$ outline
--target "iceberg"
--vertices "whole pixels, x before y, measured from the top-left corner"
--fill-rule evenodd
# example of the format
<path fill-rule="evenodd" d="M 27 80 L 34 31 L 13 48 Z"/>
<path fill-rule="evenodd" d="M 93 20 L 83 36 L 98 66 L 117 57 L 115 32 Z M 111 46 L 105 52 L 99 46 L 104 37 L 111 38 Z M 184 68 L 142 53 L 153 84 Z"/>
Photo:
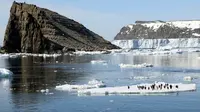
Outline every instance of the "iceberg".
<path fill-rule="evenodd" d="M 13 74 L 14 73 L 9 70 L 4 68 L 0 68 L 0 78 L 8 78 L 12 76 Z"/>
<path fill-rule="evenodd" d="M 79 95 L 83 94 L 90 95 L 97 94 L 95 95 L 100 95 L 117 94 L 151 94 L 168 93 L 184 92 L 189 91 L 195 91 L 196 89 L 196 84 L 190 84 L 174 83 L 156 82 L 157 83 L 147 84 L 142 84 L 127 86 L 108 87 L 102 88 L 97 88 L 89 89 L 79 90 L 78 93 Z"/>
<path fill-rule="evenodd" d="M 120 68 L 142 68 L 149 67 L 153 67 L 153 65 L 151 64 L 150 64 L 145 63 L 136 65 L 132 64 L 119 64 Z"/>
<path fill-rule="evenodd" d="M 89 80 L 88 84 L 80 85 L 73 85 L 67 84 L 58 86 L 57 85 L 55 89 L 57 90 L 66 91 L 74 91 L 86 89 L 97 88 L 107 87 L 106 86 L 103 81 L 102 81 L 95 79 L 90 81 Z"/>

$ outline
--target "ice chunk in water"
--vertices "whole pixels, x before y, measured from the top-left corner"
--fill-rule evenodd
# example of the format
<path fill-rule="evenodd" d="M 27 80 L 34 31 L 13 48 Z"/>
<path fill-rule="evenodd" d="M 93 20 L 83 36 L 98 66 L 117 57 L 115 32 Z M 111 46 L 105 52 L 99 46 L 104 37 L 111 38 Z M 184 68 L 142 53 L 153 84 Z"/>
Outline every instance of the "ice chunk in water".
<path fill-rule="evenodd" d="M 108 63 L 104 60 L 92 60 L 91 63 L 94 64 L 105 64 Z"/>
<path fill-rule="evenodd" d="M 13 74 L 14 73 L 9 70 L 4 68 L 0 68 L 0 78 L 4 78 L 9 77 L 13 75 Z"/>
<path fill-rule="evenodd" d="M 187 76 L 182 79 L 185 81 L 192 81 L 194 78 L 190 76 Z"/>
<path fill-rule="evenodd" d="M 142 64 L 137 64 L 139 65 L 135 64 L 137 65 L 131 64 L 119 64 L 120 68 L 142 68 L 149 67 L 153 67 L 153 65 L 151 64 L 144 63 Z"/>
<path fill-rule="evenodd" d="M 68 91 L 74 91 L 86 89 L 97 88 L 107 87 L 106 86 L 103 82 L 104 81 L 97 80 L 95 79 L 90 81 L 89 80 L 88 84 L 78 85 L 73 85 L 67 84 L 58 86 L 57 85 L 55 89 L 57 90 Z"/>

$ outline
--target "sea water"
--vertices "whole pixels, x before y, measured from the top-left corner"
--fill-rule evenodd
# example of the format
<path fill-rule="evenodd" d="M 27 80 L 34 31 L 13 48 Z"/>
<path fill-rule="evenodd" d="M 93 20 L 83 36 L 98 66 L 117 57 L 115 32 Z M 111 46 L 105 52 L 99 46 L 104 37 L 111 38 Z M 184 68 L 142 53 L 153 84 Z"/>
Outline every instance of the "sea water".
<path fill-rule="evenodd" d="M 122 54 L 95 54 L 91 55 L 89 54 L 81 55 L 77 54 L 73 55 L 67 55 L 52 57 L 22 56 L 0 58 L 0 68 L 5 68 L 13 72 L 12 78 L 0 78 L 0 104 L 1 112 L 23 112 L 27 111 L 42 112 L 113 112 L 179 112 L 200 112 L 200 91 L 199 93 L 200 85 L 200 61 L 198 58 L 200 53 L 188 53 L 168 55 L 142 55 Z M 80 96 L 74 91 L 63 91 L 55 90 L 56 86 L 68 84 L 73 85 L 83 85 L 94 79 L 104 82 L 108 87 L 119 86 L 125 86 L 143 83 L 151 83 L 158 81 L 172 83 L 193 83 L 197 84 L 197 91 L 166 94 L 144 95 L 120 95 L 88 96 Z M 154 67 L 134 68 L 120 69 L 120 63 L 127 64 L 137 65 L 145 63 L 152 64 Z M 107 64 L 101 63 L 94 64 L 90 62 L 93 60 L 103 60 Z M 192 80 L 184 80 L 185 77 L 196 77 Z"/>

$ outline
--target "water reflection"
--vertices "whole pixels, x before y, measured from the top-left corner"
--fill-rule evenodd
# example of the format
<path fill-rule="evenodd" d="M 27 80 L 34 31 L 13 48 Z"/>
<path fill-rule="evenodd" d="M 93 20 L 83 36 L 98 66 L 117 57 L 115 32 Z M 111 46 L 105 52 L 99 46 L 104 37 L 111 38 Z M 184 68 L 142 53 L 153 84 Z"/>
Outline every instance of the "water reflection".
<path fill-rule="evenodd" d="M 107 86 L 117 86 L 150 82 L 158 81 L 175 82 L 182 82 L 184 75 L 196 76 L 197 74 L 199 77 L 200 69 L 199 70 L 200 64 L 198 59 L 199 53 L 193 54 L 187 54 L 168 56 L 144 56 L 122 55 L 121 54 L 117 55 L 107 54 L 109 55 L 102 55 L 62 56 L 56 58 L 30 57 L 24 57 L 0 59 L 1 64 L 0 64 L 2 68 L 6 68 L 10 70 L 14 73 L 13 78 L 9 80 L 0 80 L 0 94 L 1 98 L 0 103 L 3 103 L 3 111 L 12 111 L 12 109 L 16 111 L 39 111 L 46 108 L 51 107 L 56 110 L 59 106 L 62 108 L 66 108 L 66 101 L 68 101 L 68 108 L 77 108 L 77 102 L 80 109 L 81 103 L 91 103 L 92 98 L 95 98 L 92 103 L 93 105 L 88 107 L 96 107 L 96 103 L 101 100 L 95 97 L 79 98 L 73 98 L 77 96 L 63 92 L 58 92 L 54 90 L 55 86 L 59 84 L 69 83 L 72 84 L 84 84 L 88 82 L 92 78 L 98 79 L 104 81 Z M 122 69 L 117 65 L 121 63 L 130 64 L 134 64 L 149 63 L 154 65 L 156 67 L 150 68 L 146 68 L 130 69 L 120 70 Z M 55 93 L 53 96 L 43 94 L 36 91 L 43 89 L 49 89 Z M 105 60 L 109 63 L 107 65 L 97 64 L 91 64 L 90 61 L 93 60 L 98 60 L 100 59 Z M 125 97 L 120 98 L 127 100 L 131 99 L 131 103 L 125 103 L 132 108 L 132 104 L 135 103 L 132 99 Z M 108 97 L 102 97 L 106 102 L 99 102 L 101 104 L 107 105 L 109 100 Z M 146 102 L 146 96 L 142 101 L 140 96 L 138 99 L 140 105 Z M 149 100 L 150 104 L 152 100 L 159 99 L 159 97 L 153 97 L 153 99 Z M 183 94 L 183 98 L 190 99 Z M 118 107 L 117 103 L 111 103 L 117 107 Z M 195 94 L 194 97 L 199 97 L 199 94 Z M 195 82 L 199 87 L 200 82 Z M 145 80 L 140 80 L 143 76 Z M 73 106 L 72 101 L 73 101 L 75 106 Z M 64 102 L 61 104 L 57 102 Z M 160 100 L 163 100 L 163 96 Z M 117 101 L 121 103 L 121 100 Z M 57 105 L 54 107 L 55 103 Z"/>
<path fill-rule="evenodd" d="M 156 74 L 151 71 L 157 71 L 159 75 L 158 71 L 165 72 L 169 72 L 169 71 L 173 72 L 178 70 L 178 72 L 183 72 L 183 70 L 188 71 L 186 68 L 190 71 L 194 71 L 188 68 L 193 68 L 198 69 L 200 65 L 198 58 L 199 54 L 192 54 L 176 55 L 170 56 L 144 56 L 122 55 L 91 55 L 75 56 L 77 55 L 72 56 L 66 55 L 68 56 L 61 56 L 56 58 L 52 58 L 48 57 L 47 58 L 39 57 L 26 57 L 24 58 L 20 57 L 12 59 L 12 58 L 5 59 L 1 59 L 2 64 L 0 66 L 10 69 L 14 74 L 11 83 L 12 92 L 35 92 L 39 90 L 48 88 L 49 89 L 53 88 L 59 84 L 63 84 L 67 82 L 70 83 L 74 83 L 83 82 L 85 77 L 92 77 L 105 78 L 103 74 L 107 72 L 112 74 L 116 72 L 120 72 L 118 64 L 123 63 L 135 64 L 148 63 L 152 64 L 156 67 L 160 67 L 161 68 L 131 70 L 133 71 L 125 74 L 131 74 L 131 76 L 140 75 L 144 76 L 150 74 Z M 108 60 L 108 66 L 99 66 L 91 65 L 90 62 L 92 60 L 98 60 L 97 59 Z M 165 69 L 165 67 L 173 67 L 173 69 L 169 69 L 170 68 Z M 115 73 L 117 74 L 121 77 L 120 73 Z M 182 68 L 180 69 L 174 69 L 175 68 Z M 105 76 L 108 77 L 109 73 Z M 117 77 L 112 77 L 115 78 Z"/>
<path fill-rule="evenodd" d="M 183 54 L 165 55 L 139 55 L 125 54 L 111 55 L 109 58 L 113 64 L 125 63 L 126 64 L 137 64 L 148 63 L 152 64 L 156 66 L 165 67 L 170 67 L 187 68 L 199 68 L 200 66 L 200 59 L 198 58 L 200 54 L 200 53 L 187 53 Z"/>
<path fill-rule="evenodd" d="M 56 58 L 47 58 L 45 59 L 41 57 L 28 57 L 24 58 L 20 58 L 12 59 L 8 60 L 8 61 L 10 68 L 9 68 L 14 74 L 11 84 L 11 89 L 12 87 L 13 92 L 35 92 L 39 90 L 48 88 L 49 89 L 53 88 L 59 83 L 65 83 L 65 82 L 74 80 L 80 76 L 84 76 L 82 75 L 75 75 L 78 74 L 82 74 L 81 72 L 79 73 L 68 73 L 63 66 L 65 66 L 64 62 L 65 63 L 73 63 L 74 58 L 59 57 L 55 59 Z M 73 76 L 74 74 L 75 76 L 75 77 Z M 52 67 L 47 67 L 50 66 Z"/>

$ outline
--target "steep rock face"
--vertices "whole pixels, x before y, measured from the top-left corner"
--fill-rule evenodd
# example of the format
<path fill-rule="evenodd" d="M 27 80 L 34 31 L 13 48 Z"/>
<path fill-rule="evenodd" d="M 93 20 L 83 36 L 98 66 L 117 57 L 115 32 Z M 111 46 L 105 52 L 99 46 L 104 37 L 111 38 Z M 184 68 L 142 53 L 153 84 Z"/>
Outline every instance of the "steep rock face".
<path fill-rule="evenodd" d="M 4 39 L 3 48 L 9 53 L 23 52 L 24 53 L 50 53 L 61 52 L 66 51 L 64 52 L 79 50 L 93 51 L 94 50 L 102 50 L 115 49 L 119 47 L 113 45 L 108 41 L 105 40 L 100 36 L 89 30 L 82 25 L 75 21 L 58 14 L 47 9 L 36 7 L 38 6 L 22 3 L 13 2 L 10 12 L 10 16 L 5 35 Z"/>
<path fill-rule="evenodd" d="M 183 38 L 199 38 L 200 36 L 200 21 L 196 20 L 197 21 L 172 21 L 166 22 L 159 20 L 157 21 L 136 21 L 135 24 L 131 24 L 122 28 L 119 33 L 118 33 L 114 39 L 117 40 L 122 40 L 139 39 L 158 39 Z"/>

